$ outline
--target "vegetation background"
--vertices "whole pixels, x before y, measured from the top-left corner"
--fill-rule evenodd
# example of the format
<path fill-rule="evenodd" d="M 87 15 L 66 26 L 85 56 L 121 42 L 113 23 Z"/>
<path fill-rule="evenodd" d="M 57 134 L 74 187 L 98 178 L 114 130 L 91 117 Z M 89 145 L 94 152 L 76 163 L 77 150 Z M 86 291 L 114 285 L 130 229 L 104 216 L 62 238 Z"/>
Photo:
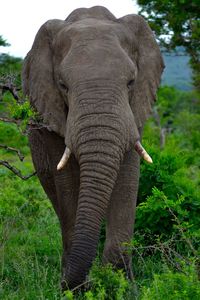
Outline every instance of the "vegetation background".
<path fill-rule="evenodd" d="M 140 13 L 146 16 L 162 44 L 166 65 L 166 69 L 153 115 L 146 125 L 144 133 L 143 142 L 153 158 L 155 164 L 149 165 L 142 161 L 134 239 L 126 249 L 133 254 L 134 282 L 128 281 L 122 271 L 116 271 L 110 266 L 102 267 L 100 263 L 101 251 L 105 236 L 103 225 L 100 239 L 98 256 L 88 278 L 85 290 L 66 291 L 65 295 L 61 294 L 59 287 L 61 247 L 61 240 L 58 220 L 35 175 L 26 180 L 26 176 L 34 172 L 27 140 L 26 125 L 34 116 L 28 103 L 21 93 L 20 73 L 23 60 L 4 54 L 0 54 L 0 216 L 0 299 L 88 299 L 111 300 L 135 299 L 148 300 L 171 299 L 179 300 L 200 299 L 200 261 L 199 257 L 200 235 L 200 108 L 199 71 L 199 50 L 196 41 L 200 34 L 200 21 L 196 11 L 200 1 L 183 1 L 138 1 L 141 8 Z M 166 46 L 163 42 L 163 28 L 172 32 Z M 7 45 L 1 36 L 0 45 Z M 174 48 L 176 52 L 167 52 Z"/>

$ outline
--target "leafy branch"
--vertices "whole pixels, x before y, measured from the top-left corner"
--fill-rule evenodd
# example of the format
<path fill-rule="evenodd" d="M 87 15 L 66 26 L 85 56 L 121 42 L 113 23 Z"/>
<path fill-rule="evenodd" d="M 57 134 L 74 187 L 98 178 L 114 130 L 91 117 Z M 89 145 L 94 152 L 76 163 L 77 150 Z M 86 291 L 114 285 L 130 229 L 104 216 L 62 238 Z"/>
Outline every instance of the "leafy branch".
<path fill-rule="evenodd" d="M 23 130 L 20 130 L 21 134 L 25 134 L 28 132 L 22 128 L 28 125 L 32 124 L 39 124 L 40 128 L 43 124 L 37 122 L 37 115 L 32 109 L 29 103 L 26 98 L 24 98 L 21 92 L 21 88 L 18 87 L 15 83 L 15 77 L 9 76 L 0 79 L 0 89 L 2 96 L 2 102 L 4 102 L 4 97 L 3 97 L 6 92 L 10 93 L 12 97 L 11 100 L 12 104 L 10 106 L 9 113 L 8 111 L 9 116 L 1 116 L 0 121 L 10 123 L 16 124 L 18 128 Z M 5 167 L 16 175 L 23 180 L 27 180 L 36 174 L 36 171 L 31 174 L 24 176 L 21 171 L 14 166 L 11 165 L 8 161 L 4 160 L 0 160 L 0 165 Z M 1 148 L 7 151 L 15 152 L 20 160 L 20 161 L 24 161 L 24 156 L 19 149 L 2 144 L 0 144 L 0 148 Z"/>
<path fill-rule="evenodd" d="M 190 59 L 190 65 L 192 69 L 193 73 L 193 83 L 197 90 L 200 90 L 200 45 L 199 41 L 200 37 L 200 9 L 199 2 L 197 1 L 182 0 L 182 1 L 144 0 L 138 0 L 139 7 L 139 14 L 140 14 L 147 19 L 151 27 L 156 34 L 157 38 L 160 42 L 161 46 L 170 51 L 176 50 L 180 46 L 184 48 L 185 52 L 189 55 Z"/>

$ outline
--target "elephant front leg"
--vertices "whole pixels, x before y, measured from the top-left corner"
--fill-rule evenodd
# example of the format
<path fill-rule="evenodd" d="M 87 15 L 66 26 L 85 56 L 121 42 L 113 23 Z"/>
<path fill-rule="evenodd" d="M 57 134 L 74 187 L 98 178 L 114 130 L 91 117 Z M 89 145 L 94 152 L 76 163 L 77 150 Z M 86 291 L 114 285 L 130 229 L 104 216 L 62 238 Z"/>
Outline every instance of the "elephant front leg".
<path fill-rule="evenodd" d="M 113 191 L 110 203 L 108 208 L 106 224 L 106 240 L 103 255 L 103 263 L 112 263 L 113 266 L 124 269 L 126 273 L 129 278 L 133 278 L 132 271 L 132 261 L 131 256 L 128 250 L 127 243 L 129 244 L 132 238 L 133 234 L 133 229 L 135 217 L 135 213 L 137 196 L 139 177 L 139 158 L 138 154 L 131 152 L 125 154 L 124 160 L 122 165 L 120 171 L 115 187 Z"/>
<path fill-rule="evenodd" d="M 36 129 L 34 127 L 30 127 L 29 134 L 29 138 L 33 162 L 39 179 L 45 192 L 51 201 L 59 220 L 62 234 L 63 249 L 62 264 L 63 274 L 67 262 L 67 258 L 70 251 L 72 236 L 74 228 L 77 204 L 79 185 L 79 180 L 80 174 L 78 165 L 73 156 L 70 159 L 67 167 L 60 171 L 57 171 L 57 165 L 62 155 L 65 148 L 64 140 L 53 132 L 49 132 L 46 128 Z"/>
<path fill-rule="evenodd" d="M 57 194 L 58 203 L 59 207 L 59 219 L 61 228 L 62 236 L 63 247 L 62 266 L 63 274 L 64 274 L 67 263 L 68 256 L 70 252 L 72 240 L 74 229 L 76 215 L 79 186 L 79 173 L 78 166 L 76 169 L 75 166 L 76 162 L 71 157 L 69 163 L 68 161 L 68 166 L 64 169 L 58 172 L 55 176 L 55 182 Z"/>

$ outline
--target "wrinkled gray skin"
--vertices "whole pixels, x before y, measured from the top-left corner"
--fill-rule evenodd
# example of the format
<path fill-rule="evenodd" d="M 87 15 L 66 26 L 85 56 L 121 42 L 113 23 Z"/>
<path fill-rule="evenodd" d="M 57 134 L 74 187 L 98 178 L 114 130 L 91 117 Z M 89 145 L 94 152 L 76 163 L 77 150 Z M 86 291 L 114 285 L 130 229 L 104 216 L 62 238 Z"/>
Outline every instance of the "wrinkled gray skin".
<path fill-rule="evenodd" d="M 140 137 L 143 125 L 150 113 L 160 81 L 161 74 L 164 66 L 160 52 L 150 28 L 142 18 L 136 15 L 128 15 L 117 20 L 106 8 L 97 6 L 89 9 L 81 8 L 72 12 L 65 21 L 57 20 L 49 20 L 42 26 L 37 34 L 33 45 L 25 60 L 23 71 L 23 85 L 24 93 L 29 96 L 31 103 L 42 117 L 46 127 L 42 128 L 30 127 L 29 137 L 33 160 L 38 176 L 45 191 L 50 199 L 59 218 L 63 238 L 62 286 L 72 288 L 83 282 L 95 257 L 102 219 L 106 219 L 106 239 L 103 256 L 104 262 L 110 262 L 118 267 L 123 267 L 130 276 L 131 270 L 131 259 L 125 250 L 124 243 L 129 242 L 132 237 L 139 176 L 139 157 L 134 148 L 134 144 Z M 63 170 L 57 171 L 56 167 L 61 158 L 66 145 L 71 149 L 72 153 L 67 165 Z"/>

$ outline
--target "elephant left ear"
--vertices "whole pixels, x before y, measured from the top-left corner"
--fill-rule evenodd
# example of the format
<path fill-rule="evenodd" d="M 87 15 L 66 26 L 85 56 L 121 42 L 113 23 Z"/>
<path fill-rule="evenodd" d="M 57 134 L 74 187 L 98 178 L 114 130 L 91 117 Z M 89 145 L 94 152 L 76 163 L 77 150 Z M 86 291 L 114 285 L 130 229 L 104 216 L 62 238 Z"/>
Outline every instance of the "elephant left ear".
<path fill-rule="evenodd" d="M 128 15 L 118 20 L 123 24 L 129 32 L 128 36 L 132 37 L 130 39 L 129 51 L 131 58 L 137 66 L 138 70 L 133 89 L 131 93 L 130 105 L 134 115 L 138 128 L 143 126 L 145 121 L 150 115 L 152 111 L 152 106 L 156 99 L 156 93 L 161 81 L 161 76 L 164 68 L 164 64 L 160 50 L 153 33 L 149 26 L 141 16 L 135 15 Z"/>
<path fill-rule="evenodd" d="M 43 121 L 44 125 L 48 130 L 53 131 L 64 137 L 65 133 L 65 127 L 67 115 L 67 111 L 64 100 L 62 98 L 57 87 L 54 76 L 53 53 L 53 41 L 56 35 L 66 26 L 66 22 L 54 19 L 56 20 L 50 20 L 41 26 L 36 36 L 32 47 L 24 61 L 22 75 L 22 83 L 24 95 L 28 96 L 31 104 L 39 114 Z"/>

